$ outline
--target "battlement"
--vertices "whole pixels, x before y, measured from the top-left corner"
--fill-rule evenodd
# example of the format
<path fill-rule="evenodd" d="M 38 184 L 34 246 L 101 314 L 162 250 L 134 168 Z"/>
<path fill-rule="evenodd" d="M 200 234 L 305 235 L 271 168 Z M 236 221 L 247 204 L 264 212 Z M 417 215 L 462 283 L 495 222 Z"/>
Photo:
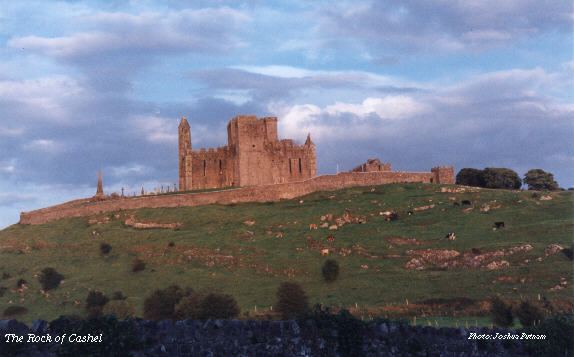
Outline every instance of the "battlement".
<path fill-rule="evenodd" d="M 187 120 L 183 118 L 179 126 L 179 153 L 180 171 L 179 176 L 180 190 L 188 190 L 234 186 L 247 186 L 289 182 L 310 178 L 316 176 L 316 162 L 314 146 L 309 138 L 305 145 L 295 146 L 291 139 L 278 140 L 277 129 L 277 117 L 258 118 L 252 115 L 238 115 L 229 121 L 227 126 L 228 138 L 227 146 L 206 150 L 202 148 L 198 151 L 191 151 L 190 130 Z"/>

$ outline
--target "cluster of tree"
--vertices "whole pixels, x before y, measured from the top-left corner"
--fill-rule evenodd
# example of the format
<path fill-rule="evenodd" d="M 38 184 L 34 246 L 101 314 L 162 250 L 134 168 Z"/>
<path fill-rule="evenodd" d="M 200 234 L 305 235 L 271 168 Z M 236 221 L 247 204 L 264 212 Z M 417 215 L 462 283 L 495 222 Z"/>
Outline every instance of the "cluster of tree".
<path fill-rule="evenodd" d="M 554 179 L 553 174 L 540 169 L 532 169 L 527 172 L 522 180 L 516 172 L 507 168 L 486 168 L 482 170 L 471 168 L 464 168 L 458 172 L 456 179 L 456 184 L 479 187 L 498 189 L 520 189 L 523 183 L 528 185 L 528 190 L 559 190 L 558 184 Z"/>

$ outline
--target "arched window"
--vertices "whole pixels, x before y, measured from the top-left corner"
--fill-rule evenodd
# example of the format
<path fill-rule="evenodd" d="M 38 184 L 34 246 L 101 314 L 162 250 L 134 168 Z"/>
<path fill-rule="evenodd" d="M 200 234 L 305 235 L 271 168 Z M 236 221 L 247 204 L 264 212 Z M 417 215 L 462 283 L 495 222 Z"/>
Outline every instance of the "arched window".
<path fill-rule="evenodd" d="M 302 173 L 302 160 L 300 157 L 298 162 L 299 166 L 299 172 Z"/>
<path fill-rule="evenodd" d="M 203 176 L 206 176 L 206 160 L 204 160 L 203 163 Z"/>

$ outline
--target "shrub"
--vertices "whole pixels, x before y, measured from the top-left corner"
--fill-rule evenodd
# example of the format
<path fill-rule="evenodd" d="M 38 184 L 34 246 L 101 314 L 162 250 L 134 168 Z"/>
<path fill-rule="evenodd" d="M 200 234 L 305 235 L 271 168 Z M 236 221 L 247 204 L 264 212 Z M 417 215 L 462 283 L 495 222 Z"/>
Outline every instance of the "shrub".
<path fill-rule="evenodd" d="M 495 297 L 491 299 L 491 307 L 490 311 L 492 320 L 493 323 L 497 326 L 505 328 L 512 326 L 513 322 L 512 308 L 501 299 L 499 297 Z"/>
<path fill-rule="evenodd" d="M 172 241 L 170 242 L 169 242 L 168 246 L 170 247 L 174 247 L 175 245 L 176 244 Z"/>
<path fill-rule="evenodd" d="M 336 341 L 338 346 L 337 350 L 341 356 L 363 356 L 364 353 L 362 349 L 365 326 L 362 322 L 349 313 L 349 311 L 344 309 L 337 314 L 331 314 L 328 308 L 322 308 L 320 304 L 316 304 L 311 312 L 307 312 L 299 317 L 298 322 L 300 326 L 306 326 L 308 321 L 313 321 L 321 337 L 327 341 Z M 333 330 L 338 333 L 333 334 Z"/>
<path fill-rule="evenodd" d="M 532 326 L 540 323 L 541 320 L 543 320 L 544 316 L 541 310 L 535 306 L 530 304 L 523 300 L 516 311 L 516 315 L 523 327 Z"/>
<path fill-rule="evenodd" d="M 117 291 L 112 294 L 111 300 L 123 300 L 127 299 L 127 297 L 123 295 L 124 294 L 120 291 Z"/>
<path fill-rule="evenodd" d="M 545 335 L 546 339 L 542 340 L 536 339 L 524 339 L 523 344 L 527 351 L 533 356 L 574 356 L 574 334 L 571 332 L 574 331 L 574 315 L 559 315 L 543 320 L 540 325 L 526 327 L 518 331 L 520 336 L 522 333 L 538 335 Z"/>
<path fill-rule="evenodd" d="M 326 260 L 322 268 L 322 274 L 325 280 L 325 281 L 329 283 L 334 281 L 338 278 L 339 274 L 339 265 L 336 260 L 331 259 L 327 259 L 329 260 Z"/>
<path fill-rule="evenodd" d="M 39 282 L 41 283 L 43 290 L 47 291 L 58 287 L 63 278 L 63 276 L 57 272 L 54 268 L 48 267 L 43 269 L 39 277 Z"/>
<path fill-rule="evenodd" d="M 112 248 L 112 246 L 110 244 L 106 243 L 101 243 L 100 246 L 100 251 L 102 255 L 106 255 L 109 254 Z"/>
<path fill-rule="evenodd" d="M 572 261 L 573 259 L 574 243 L 571 248 L 566 248 L 562 250 L 562 252 L 568 259 Z"/>
<path fill-rule="evenodd" d="M 5 309 L 3 313 L 3 317 L 13 317 L 25 314 L 28 312 L 27 308 L 26 308 L 22 306 L 17 306 L 13 305 L 15 306 L 10 306 Z"/>
<path fill-rule="evenodd" d="M 146 266 L 146 264 L 143 260 L 136 258 L 132 261 L 132 270 L 134 273 L 145 270 Z"/>
<path fill-rule="evenodd" d="M 121 300 L 114 300 L 105 305 L 103 309 L 103 315 L 115 315 L 115 317 L 119 319 L 132 318 L 135 316 L 135 311 L 133 307 L 129 302 Z"/>
<path fill-rule="evenodd" d="M 219 319 L 227 319 L 235 317 L 241 312 L 234 297 L 228 294 L 210 293 L 202 300 L 200 307 L 201 312 L 200 317 L 201 320 L 207 320 L 208 318 Z"/>
<path fill-rule="evenodd" d="M 0 297 L 3 297 L 5 293 L 8 289 L 7 287 L 0 286 Z"/>
<path fill-rule="evenodd" d="M 89 334 L 95 336 L 103 335 L 102 342 L 94 343 L 65 343 L 58 348 L 57 353 L 58 356 L 131 356 L 131 352 L 142 348 L 143 344 L 138 335 L 132 322 L 128 321 L 118 321 L 114 316 L 105 316 L 100 318 L 87 320 L 82 320 L 75 322 L 66 318 L 62 321 L 53 321 L 50 325 L 50 329 L 53 333 L 61 335 L 65 332 L 67 336 L 74 334 L 78 336 L 85 336 Z M 58 329 L 51 329 L 54 322 L 56 322 Z"/>
<path fill-rule="evenodd" d="M 22 288 L 23 285 L 28 283 L 27 282 L 27 281 L 23 279 L 19 279 L 17 282 L 17 286 L 18 288 Z"/>
<path fill-rule="evenodd" d="M 103 309 L 104 305 L 106 305 L 109 300 L 103 292 L 97 291 L 90 291 L 86 299 L 86 309 L 88 313 L 88 318 L 93 318 L 102 316 Z"/>
<path fill-rule="evenodd" d="M 206 293 L 200 292 L 191 292 L 191 293 L 183 297 L 175 307 L 174 311 L 176 319 L 180 320 L 187 319 L 197 319 L 197 320 L 202 318 L 202 303 L 205 297 L 206 297 Z"/>
<path fill-rule="evenodd" d="M 281 314 L 283 319 L 289 319 L 297 316 L 309 310 L 308 298 L 301 286 L 296 282 L 283 282 L 279 287 L 277 291 L 277 296 L 278 300 L 277 305 L 277 311 Z"/>
<path fill-rule="evenodd" d="M 185 290 L 176 285 L 172 285 L 164 289 L 157 289 L 144 301 L 143 316 L 146 319 L 157 320 L 176 319 L 175 311 L 175 307 L 185 295 L 189 295 L 193 292 L 190 288 Z"/>
<path fill-rule="evenodd" d="M 10 274 L 6 272 L 3 272 L 2 275 L 2 279 L 5 280 L 10 278 Z"/>

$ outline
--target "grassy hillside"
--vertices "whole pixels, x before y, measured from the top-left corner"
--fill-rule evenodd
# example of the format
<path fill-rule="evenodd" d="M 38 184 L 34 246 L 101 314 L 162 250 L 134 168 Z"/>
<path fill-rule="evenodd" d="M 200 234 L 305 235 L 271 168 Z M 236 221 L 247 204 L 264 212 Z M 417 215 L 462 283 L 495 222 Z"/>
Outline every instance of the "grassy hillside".
<path fill-rule="evenodd" d="M 377 309 L 396 316 L 409 307 L 420 316 L 440 313 L 442 308 L 449 314 L 456 314 L 453 308 L 423 300 L 468 298 L 479 301 L 498 294 L 509 299 L 537 301 L 539 294 L 559 306 L 572 309 L 572 262 L 562 253 L 546 255 L 545 250 L 551 243 L 571 248 L 573 237 L 574 192 L 554 192 L 550 201 L 528 192 L 483 189 L 475 192 L 441 192 L 441 186 L 452 191 L 458 187 L 416 184 L 394 184 L 315 193 L 298 199 L 266 204 L 216 205 L 186 208 L 143 209 L 85 218 L 73 218 L 35 226 L 13 225 L 0 232 L 0 274 L 5 273 L 0 285 L 7 288 L 0 300 L 0 314 L 10 305 L 25 306 L 29 312 L 18 318 L 28 322 L 38 318 L 50 320 L 62 314 L 85 315 L 84 302 L 90 288 L 110 294 L 120 290 L 141 316 L 142 301 L 156 288 L 162 288 L 174 283 L 199 289 L 216 289 L 235 296 L 243 311 L 268 310 L 275 304 L 277 287 L 282 281 L 293 279 L 301 283 L 312 302 L 376 313 Z M 309 224 L 322 224 L 320 218 L 330 213 L 337 219 L 346 212 L 356 217 L 366 217 L 365 224 L 347 223 L 333 231 L 323 228 L 309 230 Z M 44 267 L 53 267 L 66 278 L 59 288 L 42 295 L 37 277 Z M 136 220 L 163 223 L 181 222 L 180 228 L 135 229 L 124 224 L 126 217 L 133 214 Z M 341 277 L 330 285 L 322 280 L 321 267 L 327 258 L 336 259 L 341 266 Z M 134 258 L 140 258 L 148 264 L 144 271 L 133 273 L 131 267 Z M 380 211 L 398 211 L 399 219 L 387 222 Z M 113 247 L 107 256 L 101 255 L 99 247 L 103 241 Z M 26 279 L 28 289 L 16 290 L 18 279 Z M 502 267 L 491 270 L 484 266 L 503 260 Z M 506 227 L 496 230 L 492 229 L 494 221 L 504 221 Z M 456 232 L 456 240 L 444 239 L 448 232 Z M 470 201 L 471 205 L 454 206 L 464 200 Z M 329 249 L 329 256 L 321 256 L 321 249 Z M 434 204 L 432 208 L 421 210 L 413 209 Z M 450 259 L 441 256 L 458 254 Z M 488 205 L 487 213 L 479 209 Z M 88 222 L 95 217 L 99 223 Z"/>

